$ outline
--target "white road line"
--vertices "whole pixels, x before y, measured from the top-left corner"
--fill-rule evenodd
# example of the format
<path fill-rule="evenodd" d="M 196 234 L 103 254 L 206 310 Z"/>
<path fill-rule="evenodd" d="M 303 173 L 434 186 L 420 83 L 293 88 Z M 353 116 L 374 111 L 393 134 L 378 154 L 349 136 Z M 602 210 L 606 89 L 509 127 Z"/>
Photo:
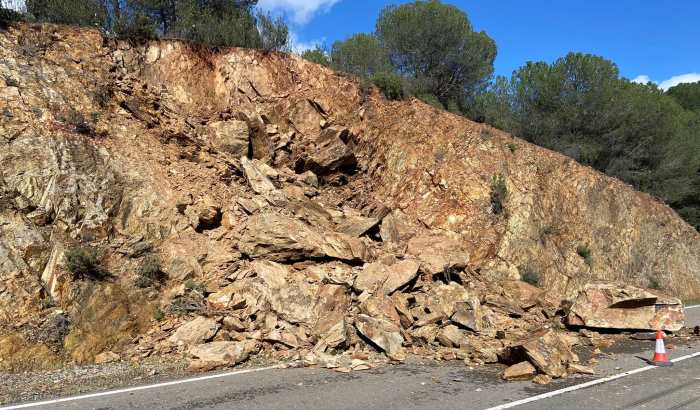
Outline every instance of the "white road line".
<path fill-rule="evenodd" d="M 569 392 L 586 388 L 618 379 L 650 370 L 658 367 L 650 365 L 647 366 L 599 379 L 557 390 L 545 393 L 516 401 L 493 407 L 486 409 L 487 410 L 499 410 L 511 408 L 521 405 L 549 398 Z M 674 363 L 700 356 L 700 351 L 692 354 L 676 358 L 670 361 Z"/>
<path fill-rule="evenodd" d="M 20 409 L 57 404 L 58 403 L 68 402 L 100 397 L 120 394 L 130 392 L 157 388 L 189 383 L 220 378 L 280 368 L 278 365 L 268 367 L 249 369 L 198 377 L 154 384 L 121 389 L 90 394 L 76 396 L 57 399 L 31 403 L 16 405 L 5 407 L 0 407 L 0 410 Z"/>
<path fill-rule="evenodd" d="M 686 306 L 685 309 L 691 309 L 700 307 L 700 305 L 694 305 L 690 306 Z"/>

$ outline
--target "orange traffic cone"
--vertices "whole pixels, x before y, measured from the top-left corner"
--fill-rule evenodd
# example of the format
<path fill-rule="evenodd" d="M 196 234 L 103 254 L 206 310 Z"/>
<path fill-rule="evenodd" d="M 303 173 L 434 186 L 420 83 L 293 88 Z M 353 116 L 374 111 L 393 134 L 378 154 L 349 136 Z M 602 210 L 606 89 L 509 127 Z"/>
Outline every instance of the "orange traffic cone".
<path fill-rule="evenodd" d="M 665 350 L 664 341 L 664 333 L 659 329 L 656 334 L 656 346 L 654 355 L 650 363 L 656 366 L 662 366 L 667 367 L 674 365 L 669 360 Z"/>

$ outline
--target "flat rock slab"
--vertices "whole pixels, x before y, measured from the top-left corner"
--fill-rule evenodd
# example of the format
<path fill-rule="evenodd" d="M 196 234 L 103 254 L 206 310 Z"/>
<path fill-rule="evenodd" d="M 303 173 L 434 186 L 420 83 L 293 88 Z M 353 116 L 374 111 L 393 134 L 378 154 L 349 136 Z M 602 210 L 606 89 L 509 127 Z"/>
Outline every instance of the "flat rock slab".
<path fill-rule="evenodd" d="M 656 292 L 627 285 L 607 284 L 588 284 L 580 291 L 573 304 L 567 317 L 568 324 L 597 328 L 678 331 L 685 325 L 685 315 L 682 303 L 679 299 L 666 296 Z"/>

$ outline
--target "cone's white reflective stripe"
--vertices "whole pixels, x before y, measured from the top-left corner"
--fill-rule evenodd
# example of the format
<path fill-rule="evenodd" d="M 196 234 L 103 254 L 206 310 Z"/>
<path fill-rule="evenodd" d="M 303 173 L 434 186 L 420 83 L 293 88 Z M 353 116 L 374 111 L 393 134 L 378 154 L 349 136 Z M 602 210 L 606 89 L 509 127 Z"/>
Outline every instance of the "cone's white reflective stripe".
<path fill-rule="evenodd" d="M 657 339 L 656 342 L 656 353 L 666 354 L 665 349 L 665 348 L 663 339 Z"/>

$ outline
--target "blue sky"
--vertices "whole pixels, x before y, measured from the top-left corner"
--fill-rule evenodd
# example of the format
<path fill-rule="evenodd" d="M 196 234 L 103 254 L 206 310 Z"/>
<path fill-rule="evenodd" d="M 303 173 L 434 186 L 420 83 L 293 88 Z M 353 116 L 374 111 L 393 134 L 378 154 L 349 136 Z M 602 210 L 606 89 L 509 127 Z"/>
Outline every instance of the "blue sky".
<path fill-rule="evenodd" d="M 467 13 L 475 30 L 487 32 L 498 44 L 498 56 L 495 64 L 496 74 L 510 75 L 513 70 L 530 60 L 542 60 L 550 62 L 570 51 L 587 52 L 603 56 L 617 63 L 623 76 L 644 81 L 651 80 L 661 84 L 665 88 L 679 82 L 700 81 L 700 0 L 532 0 L 444 0 Z M 330 45 L 357 32 L 372 32 L 380 10 L 387 5 L 407 2 L 395 0 L 259 0 L 260 7 L 285 15 L 291 26 L 296 46 L 302 48 L 320 42 Z"/>

